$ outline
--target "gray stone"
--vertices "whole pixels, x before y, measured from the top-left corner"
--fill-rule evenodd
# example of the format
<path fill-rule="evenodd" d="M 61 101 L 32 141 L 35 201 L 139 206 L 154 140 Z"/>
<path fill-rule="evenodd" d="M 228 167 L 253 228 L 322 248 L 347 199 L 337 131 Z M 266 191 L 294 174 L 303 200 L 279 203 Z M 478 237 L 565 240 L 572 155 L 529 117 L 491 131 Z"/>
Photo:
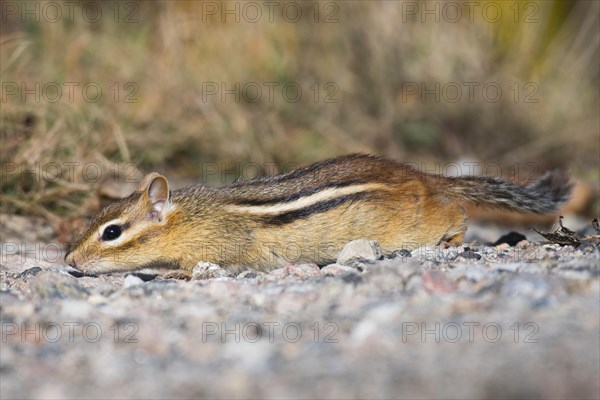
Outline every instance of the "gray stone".
<path fill-rule="evenodd" d="M 358 274 L 358 272 L 355 268 L 338 264 L 331 264 L 326 266 L 321 269 L 321 275 L 341 276 L 353 274 Z"/>
<path fill-rule="evenodd" d="M 354 262 L 363 261 L 363 260 L 372 261 L 378 260 L 381 256 L 381 252 L 379 244 L 377 241 L 371 241 L 364 239 L 358 239 L 350 242 L 346 244 L 338 256 L 336 263 L 347 266 Z"/>
<path fill-rule="evenodd" d="M 253 279 L 258 277 L 258 275 L 257 271 L 249 270 L 245 271 L 244 271 L 237 275 L 237 278 L 240 279 Z"/>
<path fill-rule="evenodd" d="M 206 262 L 198 262 L 196 266 L 192 269 L 192 280 L 200 280 L 218 278 L 222 278 L 231 277 L 231 274 L 219 266 L 219 265 Z"/>
<path fill-rule="evenodd" d="M 316 264 L 308 263 L 306 264 L 289 264 L 282 268 L 272 270 L 268 276 L 272 278 L 278 279 L 282 279 L 288 277 L 302 278 L 302 279 L 319 276 L 321 275 L 321 270 Z"/>
<path fill-rule="evenodd" d="M 418 260 L 422 262 L 427 261 L 433 261 L 437 258 L 438 259 L 444 258 L 439 256 L 438 249 L 434 247 L 420 247 L 415 249 L 411 252 L 412 258 Z"/>
<path fill-rule="evenodd" d="M 482 258 L 483 257 L 479 254 L 473 251 L 463 251 L 456 256 L 459 258 L 461 258 L 467 260 L 478 260 Z"/>
<path fill-rule="evenodd" d="M 284 278 L 288 276 L 289 275 L 289 271 L 285 268 L 279 268 L 272 270 L 269 274 L 269 276 L 277 278 Z"/>
<path fill-rule="evenodd" d="M 321 271 L 319 267 L 315 264 L 311 263 L 305 264 L 292 264 L 287 267 L 291 275 L 293 275 L 301 278 L 305 278 L 319 276 L 321 275 Z"/>

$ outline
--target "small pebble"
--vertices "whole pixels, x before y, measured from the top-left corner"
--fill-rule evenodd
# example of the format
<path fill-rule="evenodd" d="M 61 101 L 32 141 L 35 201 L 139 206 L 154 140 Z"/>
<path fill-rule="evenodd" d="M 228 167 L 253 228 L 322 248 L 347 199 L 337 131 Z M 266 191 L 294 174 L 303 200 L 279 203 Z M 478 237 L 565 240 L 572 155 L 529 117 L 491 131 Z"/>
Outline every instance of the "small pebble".
<path fill-rule="evenodd" d="M 305 264 L 292 264 L 287 267 L 291 275 L 303 278 L 319 276 L 321 275 L 321 270 L 316 264 L 312 263 Z"/>
<path fill-rule="evenodd" d="M 279 268 L 274 270 L 272 270 L 268 275 L 279 279 L 289 276 L 289 271 L 285 268 Z"/>
<path fill-rule="evenodd" d="M 350 242 L 346 244 L 338 256 L 337 263 L 343 265 L 349 265 L 353 262 L 365 260 L 370 261 L 378 260 L 381 256 L 381 250 L 378 242 L 364 239 L 358 239 Z"/>
<path fill-rule="evenodd" d="M 439 249 L 437 249 L 433 247 L 419 247 L 411 252 L 412 257 L 421 261 L 432 260 L 436 258 L 440 258 L 438 254 Z"/>
<path fill-rule="evenodd" d="M 201 280 L 217 278 L 222 278 L 231 277 L 231 274 L 216 264 L 205 262 L 198 262 L 196 266 L 192 269 L 192 280 Z"/>
<path fill-rule="evenodd" d="M 285 267 L 273 270 L 269 275 L 278 279 L 286 278 L 287 277 L 292 276 L 300 278 L 306 278 L 313 277 L 321 275 L 321 271 L 316 264 L 290 264 Z"/>
<path fill-rule="evenodd" d="M 246 271 L 244 271 L 236 276 L 239 279 L 250 279 L 257 278 L 258 275 L 256 271 L 248 270 Z"/>
<path fill-rule="evenodd" d="M 338 264 L 330 264 L 321 269 L 321 275 L 339 276 L 343 276 L 353 274 L 358 274 L 358 271 L 354 268 Z"/>
<path fill-rule="evenodd" d="M 400 249 L 402 250 L 397 250 L 392 253 L 388 258 L 393 259 L 404 258 L 408 258 L 412 256 L 411 252 L 410 251 L 405 249 Z"/>
<path fill-rule="evenodd" d="M 125 276 L 123 283 L 123 288 L 129 288 L 144 284 L 144 281 L 140 278 L 134 275 L 129 275 Z"/>
<path fill-rule="evenodd" d="M 496 246 L 495 247 L 496 251 L 499 252 L 503 252 L 509 249 L 510 249 L 511 246 L 510 245 L 506 243 L 503 243 Z"/>
<path fill-rule="evenodd" d="M 481 255 L 472 251 L 465 251 L 457 255 L 459 256 L 457 257 L 462 258 L 468 260 L 479 260 L 483 257 Z"/>

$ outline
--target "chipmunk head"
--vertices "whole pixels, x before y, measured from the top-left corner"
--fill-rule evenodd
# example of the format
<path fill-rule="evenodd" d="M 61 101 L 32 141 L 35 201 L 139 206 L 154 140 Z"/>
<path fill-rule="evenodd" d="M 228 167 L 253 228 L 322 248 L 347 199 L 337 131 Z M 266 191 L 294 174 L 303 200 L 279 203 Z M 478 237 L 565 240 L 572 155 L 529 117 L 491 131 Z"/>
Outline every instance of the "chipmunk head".
<path fill-rule="evenodd" d="M 110 272 L 121 272 L 159 266 L 170 263 L 164 257 L 164 248 L 166 244 L 161 239 L 161 232 L 169 221 L 169 214 L 174 208 L 171 199 L 167 179 L 156 173 L 151 173 L 144 177 L 136 190 L 128 197 L 106 207 L 90 222 L 79 239 L 65 257 L 66 263 L 75 268 L 87 274 L 94 274 Z"/>

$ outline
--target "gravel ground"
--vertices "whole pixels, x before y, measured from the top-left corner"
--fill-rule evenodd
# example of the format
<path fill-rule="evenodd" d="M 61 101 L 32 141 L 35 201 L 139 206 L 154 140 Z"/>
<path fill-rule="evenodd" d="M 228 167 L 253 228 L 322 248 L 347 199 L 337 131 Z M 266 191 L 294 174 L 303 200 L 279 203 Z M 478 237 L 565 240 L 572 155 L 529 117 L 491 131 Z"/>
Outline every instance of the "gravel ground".
<path fill-rule="evenodd" d="M 274 398 L 600 398 L 600 296 L 599 273 L 600 247 L 596 236 L 576 247 L 532 242 L 543 238 L 533 232 L 520 230 L 532 241 L 521 241 L 514 246 L 476 244 L 497 240 L 504 231 L 476 225 L 470 228 L 467 247 L 400 252 L 394 259 L 376 260 L 376 246 L 355 247 L 365 254 L 346 254 L 342 262 L 319 270 L 315 265 L 292 265 L 269 274 L 247 273 L 232 278 L 214 265 L 199 265 L 191 282 L 164 279 L 142 274 L 75 278 L 62 265 L 60 248 L 52 242 L 53 232 L 35 220 L 2 215 L 2 256 L 0 270 L 0 312 L 2 339 L 0 358 L 1 398 Z"/>

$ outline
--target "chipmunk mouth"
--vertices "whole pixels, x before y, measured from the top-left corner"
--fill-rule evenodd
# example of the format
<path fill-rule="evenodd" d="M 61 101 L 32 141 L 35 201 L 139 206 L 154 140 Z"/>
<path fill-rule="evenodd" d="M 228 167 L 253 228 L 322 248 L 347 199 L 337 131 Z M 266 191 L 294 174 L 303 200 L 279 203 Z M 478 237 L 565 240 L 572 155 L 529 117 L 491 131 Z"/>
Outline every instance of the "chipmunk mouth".
<path fill-rule="evenodd" d="M 78 278 L 86 276 L 90 276 L 87 272 L 78 267 L 75 261 L 73 260 L 69 260 L 71 261 L 66 261 L 67 267 L 66 265 L 64 269 L 68 274 L 77 278 Z M 66 260 L 66 256 L 65 259 Z"/>
<path fill-rule="evenodd" d="M 84 262 L 77 262 L 74 256 L 68 257 L 72 253 L 68 253 L 65 257 L 65 261 L 68 266 L 64 268 L 70 275 L 77 277 L 96 277 L 105 272 L 104 270 L 98 272 L 98 268 L 93 261 L 87 260 Z"/>
<path fill-rule="evenodd" d="M 96 277 L 97 275 L 90 274 L 84 271 L 71 267 L 67 267 L 66 270 L 67 273 L 74 277 L 79 278 L 90 276 Z"/>
<path fill-rule="evenodd" d="M 85 257 L 76 259 L 76 255 L 69 253 L 65 257 L 65 263 L 69 266 L 65 266 L 65 270 L 71 275 L 77 277 L 96 277 L 107 274 L 114 274 L 131 273 L 146 269 L 175 269 L 179 266 L 178 262 L 171 260 L 161 260 L 143 264 L 133 265 L 125 265 L 115 264 L 109 260 L 102 258 L 89 258 Z"/>

